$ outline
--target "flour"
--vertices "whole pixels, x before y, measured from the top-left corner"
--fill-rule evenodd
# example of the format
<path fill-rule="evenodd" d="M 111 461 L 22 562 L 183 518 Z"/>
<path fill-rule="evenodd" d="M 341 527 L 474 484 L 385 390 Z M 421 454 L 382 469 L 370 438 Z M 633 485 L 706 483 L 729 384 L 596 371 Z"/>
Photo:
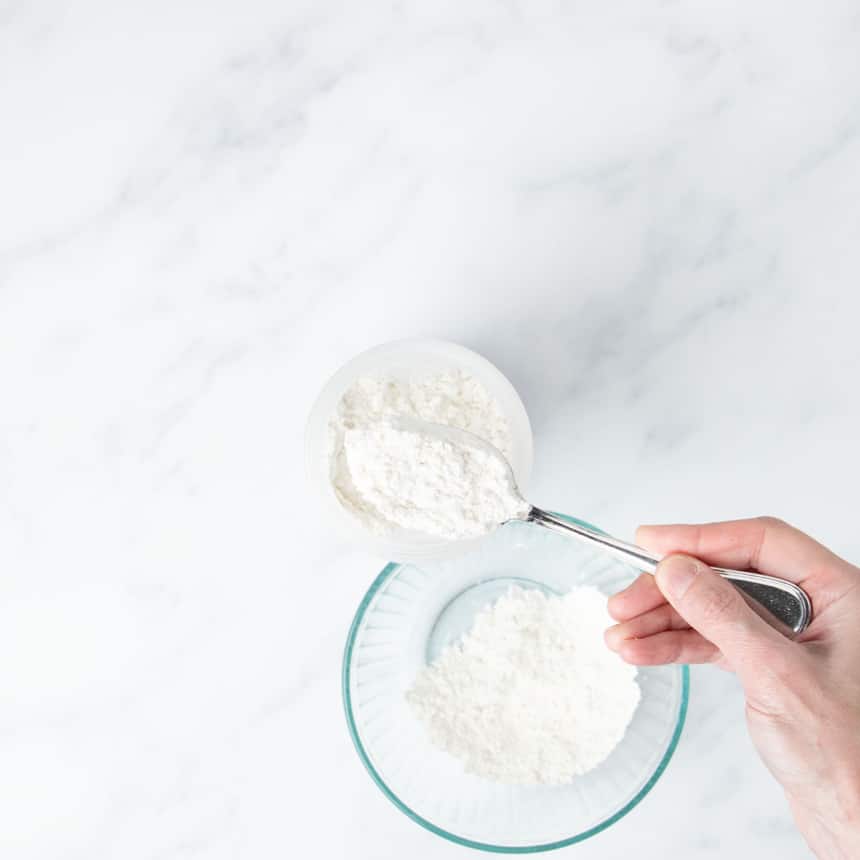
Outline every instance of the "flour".
<path fill-rule="evenodd" d="M 623 736 L 641 697 L 634 667 L 627 665 L 604 645 L 603 631 L 611 622 L 604 597 L 595 587 L 582 586 L 562 596 L 547 596 L 539 590 L 515 588 L 476 616 L 473 628 L 461 641 L 448 647 L 434 663 L 421 670 L 406 698 L 428 730 L 432 743 L 463 761 L 466 770 L 491 780 L 519 784 L 564 784 L 604 762 Z"/>
<path fill-rule="evenodd" d="M 453 540 L 482 534 L 522 512 L 523 505 L 513 486 L 504 460 L 479 448 L 402 427 L 395 420 L 400 416 L 467 430 L 495 447 L 507 459 L 511 453 L 511 432 L 500 407 L 478 380 L 457 370 L 421 379 L 408 381 L 370 377 L 360 378 L 343 396 L 330 426 L 330 455 L 331 481 L 341 504 L 373 532 L 383 534 L 399 527 Z"/>
<path fill-rule="evenodd" d="M 451 539 L 457 539 L 486 534 L 501 523 L 527 512 L 528 506 L 521 498 L 513 482 L 508 466 L 498 452 L 438 437 L 432 434 L 403 428 L 389 421 L 384 420 L 345 431 L 344 451 L 353 486 L 375 517 L 404 528 Z"/>

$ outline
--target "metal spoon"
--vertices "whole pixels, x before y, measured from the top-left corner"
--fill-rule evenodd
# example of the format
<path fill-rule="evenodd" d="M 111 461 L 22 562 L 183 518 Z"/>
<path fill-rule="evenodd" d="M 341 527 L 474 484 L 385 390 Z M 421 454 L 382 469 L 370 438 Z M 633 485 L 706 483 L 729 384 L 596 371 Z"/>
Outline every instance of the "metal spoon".
<path fill-rule="evenodd" d="M 411 418 L 397 418 L 397 424 L 420 432 L 434 434 L 450 441 L 457 446 L 479 448 L 498 459 L 508 471 L 511 492 L 522 501 L 523 513 L 514 519 L 536 524 L 549 530 L 571 536 L 594 545 L 638 569 L 654 574 L 660 558 L 638 546 L 574 523 L 566 519 L 532 505 L 523 498 L 517 486 L 513 472 L 505 457 L 494 447 L 479 437 L 458 428 L 426 422 Z M 785 635 L 793 638 L 805 630 L 812 619 L 811 601 L 805 591 L 790 581 L 759 573 L 711 567 L 721 576 L 731 581 L 742 593 L 751 607 L 773 626 Z"/>
<path fill-rule="evenodd" d="M 805 591 L 790 581 L 760 573 L 741 571 L 712 566 L 713 570 L 726 579 L 730 580 L 742 593 L 752 608 L 774 627 L 784 634 L 793 638 L 803 632 L 811 622 L 812 612 L 811 602 Z M 575 536 L 582 540 L 598 545 L 606 552 L 648 573 L 654 574 L 660 558 L 640 547 L 578 525 L 544 510 L 531 506 L 523 519 L 554 531 Z"/>

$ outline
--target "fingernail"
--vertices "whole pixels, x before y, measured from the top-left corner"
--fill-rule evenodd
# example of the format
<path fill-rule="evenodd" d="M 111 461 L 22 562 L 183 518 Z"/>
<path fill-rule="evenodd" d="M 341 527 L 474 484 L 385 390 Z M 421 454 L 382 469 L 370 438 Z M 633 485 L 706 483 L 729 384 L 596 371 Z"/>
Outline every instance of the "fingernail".
<path fill-rule="evenodd" d="M 615 625 L 605 630 L 604 637 L 605 643 L 610 650 L 617 651 L 622 640 L 619 625 Z"/>
<path fill-rule="evenodd" d="M 649 532 L 656 528 L 660 528 L 647 524 L 641 524 L 636 528 L 635 537 L 636 543 L 642 544 L 647 542 L 649 537 Z"/>
<path fill-rule="evenodd" d="M 681 599 L 692 584 L 699 572 L 699 565 L 695 559 L 681 555 L 672 555 L 661 561 L 657 569 L 657 582 L 659 587 L 667 596 L 677 599 Z"/>
<path fill-rule="evenodd" d="M 609 597 L 607 603 L 607 608 L 610 614 L 614 617 L 614 611 L 618 606 L 619 603 L 623 604 L 623 599 L 622 595 L 624 595 L 627 589 L 625 589 Z"/>

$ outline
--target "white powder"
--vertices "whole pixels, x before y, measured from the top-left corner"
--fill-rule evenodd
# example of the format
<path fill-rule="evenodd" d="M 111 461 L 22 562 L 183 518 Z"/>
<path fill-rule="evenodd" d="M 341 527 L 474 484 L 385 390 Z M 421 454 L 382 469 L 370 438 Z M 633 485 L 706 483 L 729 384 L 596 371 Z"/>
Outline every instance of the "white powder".
<path fill-rule="evenodd" d="M 403 416 L 466 430 L 494 446 L 505 458 L 511 455 L 511 433 L 500 407 L 478 380 L 458 370 L 418 380 L 406 381 L 368 377 L 359 379 L 343 396 L 331 424 L 331 480 L 340 502 L 370 530 L 384 534 L 397 527 L 452 539 L 484 534 L 505 520 L 518 515 L 523 508 L 503 460 L 483 450 L 398 425 L 395 418 Z"/>
<path fill-rule="evenodd" d="M 376 519 L 405 528 L 451 539 L 455 539 L 486 534 L 503 522 L 527 512 L 528 506 L 521 498 L 513 482 L 509 467 L 497 451 L 441 438 L 432 434 L 406 429 L 386 421 L 378 421 L 369 425 L 346 430 L 344 442 L 345 458 L 355 490 Z"/>
<path fill-rule="evenodd" d="M 335 422 L 337 426 L 347 427 L 366 424 L 384 417 L 406 416 L 463 429 L 485 440 L 495 447 L 508 459 L 511 453 L 511 435 L 507 421 L 498 403 L 477 379 L 459 370 L 455 370 L 417 379 L 405 381 L 392 378 L 367 377 L 359 378 L 342 397 Z"/>
<path fill-rule="evenodd" d="M 432 743 L 462 760 L 467 771 L 501 782 L 520 784 L 563 784 L 590 770 L 606 759 L 622 738 L 640 699 L 635 667 L 627 665 L 604 645 L 603 630 L 612 623 L 606 608 L 606 597 L 593 587 L 582 586 L 562 596 L 547 596 L 539 590 L 516 588 L 477 615 L 473 628 L 461 641 L 448 647 L 435 661 L 420 672 L 406 698 L 416 714 L 426 725 Z"/>

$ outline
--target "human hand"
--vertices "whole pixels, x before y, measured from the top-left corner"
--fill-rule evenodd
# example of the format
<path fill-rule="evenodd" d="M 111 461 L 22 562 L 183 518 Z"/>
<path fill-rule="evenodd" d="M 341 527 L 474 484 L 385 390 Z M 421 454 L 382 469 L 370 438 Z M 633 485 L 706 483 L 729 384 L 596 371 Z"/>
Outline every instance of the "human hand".
<path fill-rule="evenodd" d="M 760 756 L 784 789 L 798 827 L 817 856 L 823 860 L 860 859 L 860 570 L 801 532 L 778 519 L 762 518 L 701 525 L 640 526 L 636 542 L 663 556 L 655 577 L 644 573 L 632 585 L 610 598 L 608 611 L 618 623 L 606 631 L 606 644 L 629 663 L 640 665 L 671 663 L 713 663 L 737 673 L 745 694 L 748 728 Z M 805 589 L 813 604 L 813 622 L 794 642 L 782 636 L 749 607 L 737 589 L 709 568 L 708 563 L 741 570 L 754 570 L 791 580 Z"/>

